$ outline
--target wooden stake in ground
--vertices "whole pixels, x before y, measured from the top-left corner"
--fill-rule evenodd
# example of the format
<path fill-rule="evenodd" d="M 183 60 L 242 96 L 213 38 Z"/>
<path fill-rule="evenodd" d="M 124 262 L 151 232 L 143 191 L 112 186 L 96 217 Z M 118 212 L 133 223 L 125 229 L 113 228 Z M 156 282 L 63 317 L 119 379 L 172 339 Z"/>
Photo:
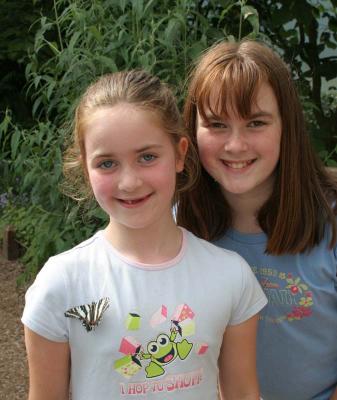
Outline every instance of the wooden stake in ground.
<path fill-rule="evenodd" d="M 15 229 L 11 226 L 6 226 L 6 227 L 3 234 L 3 257 L 7 260 L 14 260 L 18 259 L 19 255 L 19 246 L 15 238 Z"/>

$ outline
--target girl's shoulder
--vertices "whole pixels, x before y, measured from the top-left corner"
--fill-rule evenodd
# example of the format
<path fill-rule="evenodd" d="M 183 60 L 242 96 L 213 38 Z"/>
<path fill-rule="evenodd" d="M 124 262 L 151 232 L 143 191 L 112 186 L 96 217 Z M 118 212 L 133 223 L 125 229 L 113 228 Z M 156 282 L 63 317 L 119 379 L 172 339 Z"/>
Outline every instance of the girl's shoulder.
<path fill-rule="evenodd" d="M 204 252 L 206 252 L 215 256 L 219 256 L 223 257 L 225 255 L 224 254 L 229 257 L 233 257 L 236 258 L 237 256 L 240 257 L 236 252 L 217 246 L 213 243 L 204 239 L 200 238 L 190 231 L 189 231 L 184 228 L 181 228 L 185 230 L 188 240 L 188 245 L 194 249 L 192 250 L 198 250 Z"/>
<path fill-rule="evenodd" d="M 58 298 L 64 296 L 64 293 L 69 291 L 72 292 L 77 285 L 86 285 L 86 283 L 99 278 L 101 274 L 97 273 L 97 268 L 106 268 L 106 266 L 102 261 L 102 255 L 104 258 L 104 251 L 101 250 L 105 242 L 101 240 L 101 233 L 98 232 L 90 238 L 85 240 L 72 248 L 49 258 L 38 273 L 34 281 L 28 290 L 27 294 L 38 293 L 42 296 L 44 295 Z"/>
<path fill-rule="evenodd" d="M 84 259 L 88 257 L 92 254 L 100 251 L 103 245 L 102 236 L 102 231 L 97 231 L 94 235 L 80 243 L 69 249 L 50 257 L 47 263 L 66 263 L 74 261 L 78 261 Z"/>
<path fill-rule="evenodd" d="M 71 248 L 60 253 L 50 257 L 42 267 L 36 278 L 39 280 L 59 282 L 69 279 L 70 276 L 76 279 L 77 276 L 82 275 L 84 271 L 88 269 L 92 263 L 90 260 L 94 260 L 98 263 L 104 252 L 102 249 L 104 242 L 101 238 L 101 230 L 91 237 Z"/>
<path fill-rule="evenodd" d="M 223 272 L 225 267 L 228 272 L 231 270 L 235 273 L 244 274 L 251 273 L 251 270 L 244 258 L 240 254 L 235 251 L 217 246 L 214 244 L 196 236 L 192 232 L 187 231 L 189 254 L 201 263 L 207 264 L 208 270 L 211 266 L 214 268 L 218 268 Z"/>

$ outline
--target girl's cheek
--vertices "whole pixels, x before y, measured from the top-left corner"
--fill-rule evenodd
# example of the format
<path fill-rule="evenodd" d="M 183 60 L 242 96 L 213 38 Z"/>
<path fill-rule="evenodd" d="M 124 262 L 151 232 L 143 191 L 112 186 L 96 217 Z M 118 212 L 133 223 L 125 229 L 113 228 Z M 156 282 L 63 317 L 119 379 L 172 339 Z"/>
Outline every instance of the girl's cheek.
<path fill-rule="evenodd" d="M 104 191 L 104 189 L 112 186 L 113 185 L 113 181 L 111 177 L 107 174 L 103 174 L 97 171 L 93 171 L 89 172 L 89 179 L 92 187 L 96 189 L 96 190 L 100 190 Z"/>
<path fill-rule="evenodd" d="M 198 146 L 199 152 L 201 158 L 210 158 L 214 157 L 220 147 L 220 145 L 216 143 L 216 141 L 208 139 L 209 138 L 205 137 L 200 139 L 198 142 Z"/>

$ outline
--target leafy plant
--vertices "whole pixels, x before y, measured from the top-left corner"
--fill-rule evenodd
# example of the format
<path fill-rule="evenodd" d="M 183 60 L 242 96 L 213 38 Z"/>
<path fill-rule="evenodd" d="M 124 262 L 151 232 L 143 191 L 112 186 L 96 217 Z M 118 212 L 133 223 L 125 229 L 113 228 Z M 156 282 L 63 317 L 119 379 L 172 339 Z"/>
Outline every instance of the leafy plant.
<path fill-rule="evenodd" d="M 0 116 L 8 108 L 13 109 L 13 118 L 17 121 L 24 124 L 32 124 L 30 108 L 31 108 L 30 99 L 26 97 L 24 88 L 25 84 L 24 68 L 28 58 L 28 52 L 33 47 L 35 32 L 35 27 L 34 23 L 40 15 L 40 12 L 48 13 L 49 4 L 51 0 L 20 0 L 18 3 L 11 0 L 0 0 L 0 24 L 1 28 L 0 35 L 0 91 L 2 95 L 0 99 Z"/>

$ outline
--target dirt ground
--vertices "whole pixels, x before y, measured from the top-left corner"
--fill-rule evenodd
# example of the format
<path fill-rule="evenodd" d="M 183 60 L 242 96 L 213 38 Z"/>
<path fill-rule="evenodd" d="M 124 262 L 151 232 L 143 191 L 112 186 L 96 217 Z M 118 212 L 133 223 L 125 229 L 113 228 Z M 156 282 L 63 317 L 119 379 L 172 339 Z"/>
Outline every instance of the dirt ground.
<path fill-rule="evenodd" d="M 27 398 L 28 378 L 28 369 L 26 359 L 23 335 L 23 327 L 20 320 L 24 304 L 24 297 L 25 287 L 17 288 L 16 279 L 23 269 L 18 263 L 4 260 L 0 252 L 0 352 L 0 400 L 23 400 Z"/>

